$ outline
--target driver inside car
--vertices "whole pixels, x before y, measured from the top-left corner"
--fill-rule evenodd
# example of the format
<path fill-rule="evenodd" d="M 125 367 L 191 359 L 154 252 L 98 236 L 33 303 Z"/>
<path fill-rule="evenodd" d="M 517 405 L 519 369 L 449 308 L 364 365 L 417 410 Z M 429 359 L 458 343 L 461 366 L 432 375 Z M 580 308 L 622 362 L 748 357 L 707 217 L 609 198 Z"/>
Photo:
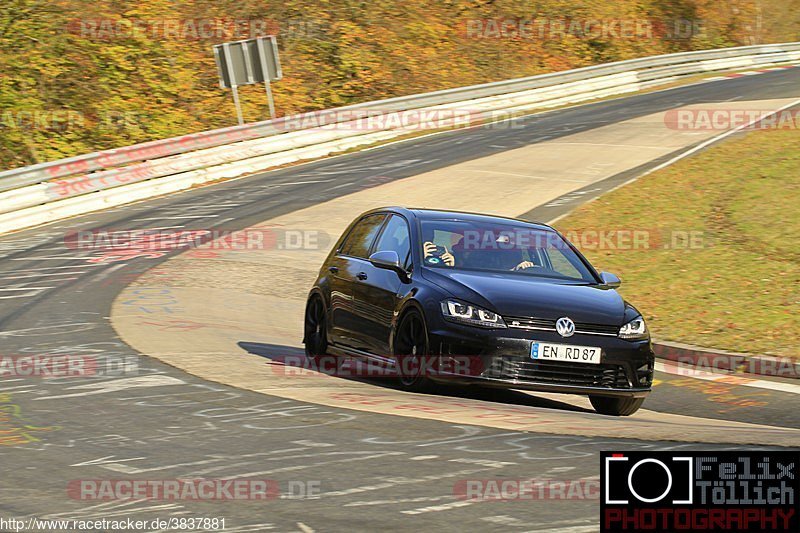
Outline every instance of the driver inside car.
<path fill-rule="evenodd" d="M 523 258 L 522 250 L 515 248 L 507 250 L 503 249 L 493 249 L 468 251 L 464 249 L 462 235 L 454 234 L 452 239 L 456 242 L 452 245 L 452 251 L 446 246 L 438 246 L 431 239 L 423 242 L 424 260 L 428 262 L 439 260 L 448 267 L 453 267 L 457 264 L 470 268 L 490 268 L 517 271 L 539 266 L 533 262 Z M 506 235 L 500 235 L 496 241 L 500 245 L 506 245 L 510 243 L 510 238 Z"/>

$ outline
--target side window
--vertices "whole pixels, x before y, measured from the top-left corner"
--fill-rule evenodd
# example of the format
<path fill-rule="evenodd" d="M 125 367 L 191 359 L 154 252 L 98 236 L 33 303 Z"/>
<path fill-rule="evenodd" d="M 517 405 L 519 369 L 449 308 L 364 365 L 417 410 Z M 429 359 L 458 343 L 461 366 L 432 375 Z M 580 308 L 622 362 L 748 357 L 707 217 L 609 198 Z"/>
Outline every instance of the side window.
<path fill-rule="evenodd" d="M 370 215 L 362 219 L 353 227 L 341 249 L 341 254 L 360 258 L 367 258 L 371 246 L 386 216 L 383 214 Z"/>
<path fill-rule="evenodd" d="M 396 215 L 392 215 L 378 241 L 375 251 L 396 251 L 401 262 L 407 269 L 410 265 L 410 241 L 408 225 L 403 217 Z"/>

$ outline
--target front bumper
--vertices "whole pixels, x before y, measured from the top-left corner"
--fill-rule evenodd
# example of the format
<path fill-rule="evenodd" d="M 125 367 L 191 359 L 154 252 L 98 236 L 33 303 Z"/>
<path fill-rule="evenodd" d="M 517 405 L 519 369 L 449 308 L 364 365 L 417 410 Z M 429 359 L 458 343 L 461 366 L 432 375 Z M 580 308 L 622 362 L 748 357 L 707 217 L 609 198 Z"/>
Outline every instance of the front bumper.
<path fill-rule="evenodd" d="M 577 334 L 565 339 L 553 331 L 512 329 L 485 329 L 462 325 L 442 320 L 440 324 L 434 324 L 429 333 L 431 353 L 438 357 L 440 372 L 433 378 L 439 381 L 563 393 L 623 397 L 644 397 L 650 392 L 653 378 L 654 356 L 650 341 L 628 341 L 614 336 Z M 599 347 L 602 351 L 600 364 L 534 360 L 530 357 L 531 345 L 533 341 Z M 451 371 L 465 368 L 463 362 L 466 357 L 470 362 L 468 371 Z"/>

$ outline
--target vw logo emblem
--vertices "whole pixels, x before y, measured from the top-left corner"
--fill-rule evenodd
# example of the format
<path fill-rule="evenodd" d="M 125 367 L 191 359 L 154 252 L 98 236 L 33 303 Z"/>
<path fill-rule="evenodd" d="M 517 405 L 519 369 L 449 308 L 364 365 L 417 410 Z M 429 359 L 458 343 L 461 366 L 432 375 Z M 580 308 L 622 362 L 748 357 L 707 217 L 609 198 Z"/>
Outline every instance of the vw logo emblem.
<path fill-rule="evenodd" d="M 562 317 L 556 321 L 556 329 L 559 334 L 563 337 L 569 337 L 573 335 L 575 331 L 575 327 L 574 323 L 570 318 L 566 317 Z"/>

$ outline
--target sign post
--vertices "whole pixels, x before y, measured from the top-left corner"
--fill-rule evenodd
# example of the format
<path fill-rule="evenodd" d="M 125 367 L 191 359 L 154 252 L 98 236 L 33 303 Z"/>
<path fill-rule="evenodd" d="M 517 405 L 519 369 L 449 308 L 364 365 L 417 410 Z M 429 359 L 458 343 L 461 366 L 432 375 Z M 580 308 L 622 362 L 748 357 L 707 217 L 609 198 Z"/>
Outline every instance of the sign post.
<path fill-rule="evenodd" d="M 269 104 L 270 118 L 275 119 L 275 110 L 271 86 L 271 81 L 279 81 L 282 77 L 276 40 L 275 36 L 268 36 L 217 45 L 213 49 L 218 71 L 221 89 L 230 88 L 232 91 L 238 119 L 240 125 L 244 123 L 238 93 L 238 86 L 264 83 Z"/>

